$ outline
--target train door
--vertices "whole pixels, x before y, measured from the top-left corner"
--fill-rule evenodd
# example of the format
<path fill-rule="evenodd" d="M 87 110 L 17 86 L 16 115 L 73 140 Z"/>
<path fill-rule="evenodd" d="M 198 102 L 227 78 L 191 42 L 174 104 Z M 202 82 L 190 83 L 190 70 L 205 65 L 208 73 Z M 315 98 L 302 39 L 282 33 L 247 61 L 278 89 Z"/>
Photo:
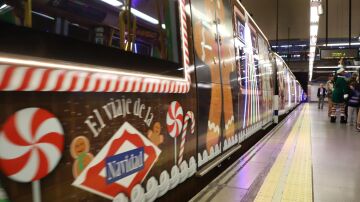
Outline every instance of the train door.
<path fill-rule="evenodd" d="M 218 26 L 221 22 L 219 18 L 221 2 L 218 0 L 214 1 L 202 0 L 197 1 L 193 1 L 191 7 L 193 29 L 194 47 L 195 71 L 196 72 L 198 99 L 198 146 L 198 166 L 202 166 L 211 159 L 221 153 L 221 142 L 223 138 L 223 107 L 224 103 L 221 73 L 220 45 L 221 39 Z"/>
<path fill-rule="evenodd" d="M 283 63 L 281 59 L 277 58 L 276 57 L 277 73 L 277 81 L 278 87 L 277 85 L 278 90 L 279 100 L 279 115 L 281 115 L 285 113 L 286 103 L 286 98 L 287 94 L 285 76 L 285 68 Z M 279 57 L 278 55 L 277 57 Z"/>
<path fill-rule="evenodd" d="M 224 105 L 223 110 L 223 121 L 224 121 L 222 125 L 223 137 L 222 143 L 223 147 L 223 151 L 228 150 L 238 142 L 236 136 L 236 132 L 239 129 L 235 127 L 236 120 L 237 122 L 240 115 L 236 114 L 238 107 L 238 88 L 235 56 L 234 37 L 233 14 L 233 9 L 231 1 L 227 0 L 219 0 L 217 7 L 219 8 L 217 13 L 218 21 L 218 29 L 220 65 L 222 82 L 223 96 L 223 101 Z"/>
<path fill-rule="evenodd" d="M 265 40 L 258 31 L 255 24 L 253 23 L 248 14 L 243 11 L 241 6 L 236 5 L 234 8 L 234 22 L 236 30 L 236 36 L 235 41 L 238 79 L 240 86 L 239 112 L 241 129 L 240 132 L 240 141 L 245 139 L 262 127 L 263 123 L 264 113 L 266 107 L 262 107 L 266 100 L 266 92 L 265 94 L 267 78 L 263 76 L 266 72 L 266 64 L 269 59 L 267 53 L 267 46 Z"/>
<path fill-rule="evenodd" d="M 260 78 L 261 82 L 260 81 L 261 93 L 262 93 L 260 103 L 260 111 L 262 123 L 263 126 L 267 125 L 272 120 L 272 116 L 273 108 L 272 110 L 273 96 L 271 81 L 272 73 L 272 64 L 269 57 L 270 56 L 269 49 L 268 45 L 265 40 L 262 36 L 258 36 L 259 52 L 259 64 L 260 74 L 257 76 Z"/>

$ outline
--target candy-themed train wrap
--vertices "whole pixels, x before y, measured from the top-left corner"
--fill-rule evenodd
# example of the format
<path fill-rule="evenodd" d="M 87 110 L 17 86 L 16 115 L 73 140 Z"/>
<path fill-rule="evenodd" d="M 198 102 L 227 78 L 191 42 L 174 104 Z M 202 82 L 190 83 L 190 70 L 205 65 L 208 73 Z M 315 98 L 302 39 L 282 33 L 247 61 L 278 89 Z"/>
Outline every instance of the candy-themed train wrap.
<path fill-rule="evenodd" d="M 28 197 L 33 198 L 32 185 L 26 183 L 21 185 L 17 182 L 31 182 L 41 180 L 40 187 L 40 197 L 42 201 L 59 201 L 75 199 L 80 200 L 102 201 L 126 199 L 130 201 L 139 197 L 144 193 L 145 201 L 152 201 L 164 195 L 182 183 L 196 172 L 197 166 L 194 158 L 196 149 L 195 140 L 195 116 L 189 102 L 181 98 L 177 102 L 169 97 L 165 98 L 147 99 L 152 96 L 109 94 L 99 97 L 90 93 L 78 97 L 74 94 L 52 95 L 61 105 L 49 107 L 54 99 L 45 99 L 39 104 L 37 99 L 16 103 L 17 112 L 10 109 L 5 110 L 6 118 L 1 120 L 0 145 L 0 164 L 1 172 L 0 179 L 10 200 L 21 201 Z M 186 142 L 180 143 L 181 131 L 183 135 L 187 132 Z M 19 97 L 25 99 L 25 95 L 14 93 L 12 99 Z M 15 194 L 17 188 L 24 192 L 23 196 Z M 178 146 L 173 144 L 174 138 L 178 138 Z M 58 192 L 50 192 L 49 189 L 56 189 Z M 183 116 L 183 109 L 187 111 L 187 115 Z M 181 147 L 183 155 L 179 155 Z M 174 129 L 169 125 L 174 124 Z M 177 163 L 181 156 L 181 162 Z"/>
<path fill-rule="evenodd" d="M 10 39 L 24 32 L 26 37 L 18 37 L 6 48 L 19 47 L 18 41 L 25 40 L 19 46 L 27 50 L 27 37 L 36 33 L 36 39 L 45 40 L 30 49 L 30 53 L 8 52 L 1 43 L 0 52 L 0 202 L 44 201 L 59 202 L 65 201 L 134 202 L 190 200 L 210 179 L 213 171 L 233 160 L 233 156 L 249 148 L 264 135 L 261 129 L 270 126 L 279 114 L 284 114 L 296 106 L 295 99 L 303 89 L 294 87 L 295 79 L 281 57 L 272 52 L 265 36 L 239 1 L 216 0 L 134 1 L 119 1 L 124 9 L 115 9 L 104 1 L 82 1 L 81 5 L 73 1 L 53 1 L 49 2 L 37 0 L 32 0 L 34 11 L 39 10 L 57 19 L 67 19 L 65 26 L 69 26 L 69 33 L 79 29 L 89 33 L 89 37 L 107 43 L 109 47 L 65 36 L 17 26 L 1 24 L 0 35 Z M 143 10 L 152 11 L 154 23 L 149 24 L 133 13 Z M 90 5 L 86 9 L 68 13 L 75 18 L 57 16 L 67 14 L 66 8 L 76 8 Z M 114 47 L 122 41 L 126 41 L 127 50 L 119 50 Z M 6 1 L 10 10 L 19 6 L 13 1 Z M 71 52 L 76 48 L 73 44 L 79 44 L 83 52 Z M 80 18 L 80 22 L 73 22 L 78 14 L 85 15 Z M 5 28 L 15 34 L 3 34 Z M 65 51 L 64 55 L 59 56 L 58 51 Z M 91 54 L 86 54 L 87 49 L 92 50 Z M 116 25 L 107 26 L 108 21 Z M 94 29 L 104 33 L 93 33 Z M 7 42 L 1 36 L 0 42 Z"/>

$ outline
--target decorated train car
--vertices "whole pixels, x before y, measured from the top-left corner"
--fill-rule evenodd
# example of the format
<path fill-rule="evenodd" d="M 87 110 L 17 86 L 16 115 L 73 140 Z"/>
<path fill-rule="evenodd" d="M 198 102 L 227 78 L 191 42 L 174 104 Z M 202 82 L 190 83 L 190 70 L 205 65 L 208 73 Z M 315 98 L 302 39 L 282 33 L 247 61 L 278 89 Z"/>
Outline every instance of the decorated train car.
<path fill-rule="evenodd" d="M 296 79 L 294 75 L 290 70 L 290 69 L 285 62 L 279 55 L 275 54 L 274 54 L 276 59 L 277 75 L 278 101 L 278 105 L 279 115 L 283 115 L 289 112 L 290 111 L 300 103 L 297 99 L 297 94 L 298 92 L 302 92 L 300 84 Z"/>
<path fill-rule="evenodd" d="M 184 182 L 196 176 L 202 176 L 239 148 L 255 133 L 278 121 L 278 115 L 286 114 L 300 102 L 301 87 L 283 60 L 271 51 L 268 40 L 239 1 L 231 0 L 199 1 L 174 0 L 6 0 L 0 2 L 0 103 L 2 111 L 0 118 L 0 200 L 21 201 L 124 201 L 153 201 L 171 192 L 181 190 Z"/>

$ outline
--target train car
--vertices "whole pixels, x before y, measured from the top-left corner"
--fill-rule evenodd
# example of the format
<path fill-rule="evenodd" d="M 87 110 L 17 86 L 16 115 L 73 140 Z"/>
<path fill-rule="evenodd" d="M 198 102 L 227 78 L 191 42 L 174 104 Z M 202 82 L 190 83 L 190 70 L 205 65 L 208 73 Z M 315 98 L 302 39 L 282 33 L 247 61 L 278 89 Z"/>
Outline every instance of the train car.
<path fill-rule="evenodd" d="M 301 84 L 300 85 L 299 81 L 296 80 L 295 83 L 296 81 L 296 103 L 299 104 L 302 102 L 302 92 L 303 94 Z"/>
<path fill-rule="evenodd" d="M 290 111 L 296 106 L 297 102 L 297 95 L 298 91 L 300 91 L 297 86 L 297 82 L 299 85 L 299 83 L 294 75 L 290 70 L 286 63 L 278 54 L 274 54 L 275 59 L 276 63 L 277 73 L 278 93 L 279 111 L 279 115 L 283 115 L 288 113 Z"/>
<path fill-rule="evenodd" d="M 175 192 L 184 188 L 183 182 L 196 175 L 201 177 L 227 157 L 244 145 L 249 137 L 277 121 L 277 116 L 285 114 L 295 107 L 302 90 L 284 61 L 270 49 L 268 40 L 239 1 L 231 0 L 199 1 L 179 0 L 166 1 L 154 0 L 125 1 L 115 0 L 6 0 L 0 2 L 0 103 L 2 110 L 0 117 L 0 197 L 15 201 L 71 201 L 153 201 L 170 192 Z"/>

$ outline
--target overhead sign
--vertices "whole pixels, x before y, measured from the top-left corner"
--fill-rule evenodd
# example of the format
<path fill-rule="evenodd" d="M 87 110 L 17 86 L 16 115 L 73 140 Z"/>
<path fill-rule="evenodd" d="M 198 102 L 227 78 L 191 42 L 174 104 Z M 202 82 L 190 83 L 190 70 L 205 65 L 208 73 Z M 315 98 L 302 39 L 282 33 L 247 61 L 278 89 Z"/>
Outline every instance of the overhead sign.
<path fill-rule="evenodd" d="M 354 48 L 350 48 L 346 49 L 329 49 L 321 50 L 320 53 L 320 58 L 323 59 L 338 59 L 343 58 L 347 59 L 358 58 L 358 49 Z"/>

